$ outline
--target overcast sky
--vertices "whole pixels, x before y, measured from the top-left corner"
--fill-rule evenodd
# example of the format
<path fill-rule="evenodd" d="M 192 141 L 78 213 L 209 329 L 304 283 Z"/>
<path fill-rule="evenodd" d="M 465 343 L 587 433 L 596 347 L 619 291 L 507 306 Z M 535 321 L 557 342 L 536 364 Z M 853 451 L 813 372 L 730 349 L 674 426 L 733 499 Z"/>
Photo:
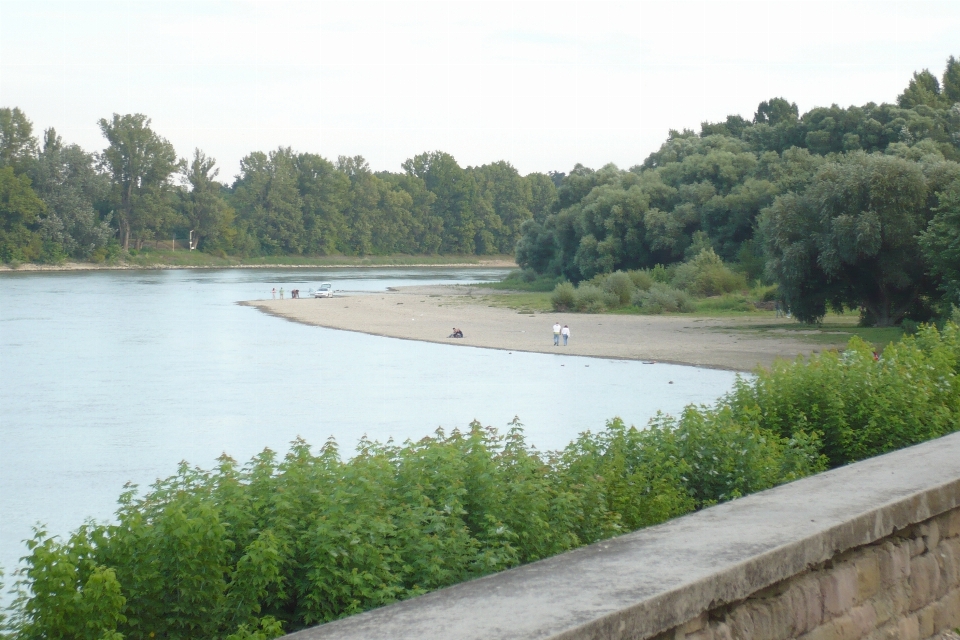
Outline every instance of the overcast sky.
<path fill-rule="evenodd" d="M 39 132 L 54 126 L 64 139 L 94 151 L 105 146 L 96 121 L 113 113 L 145 113 L 183 157 L 199 147 L 219 160 L 222 178 L 231 179 L 246 153 L 286 146 L 334 159 L 340 155 L 363 155 L 375 170 L 398 171 L 404 159 L 430 149 L 450 152 L 464 166 L 506 159 L 522 172 L 568 170 L 577 162 L 596 168 L 611 161 L 624 168 L 637 164 L 662 143 L 669 129 L 693 128 L 735 112 L 750 118 L 760 101 L 779 95 L 797 103 L 802 113 L 813 107 L 895 101 L 915 70 L 929 68 L 939 77 L 950 54 L 960 57 L 960 2 L 774 2 L 404 2 L 160 1 L 0 1 L 0 106 L 21 107 Z"/>

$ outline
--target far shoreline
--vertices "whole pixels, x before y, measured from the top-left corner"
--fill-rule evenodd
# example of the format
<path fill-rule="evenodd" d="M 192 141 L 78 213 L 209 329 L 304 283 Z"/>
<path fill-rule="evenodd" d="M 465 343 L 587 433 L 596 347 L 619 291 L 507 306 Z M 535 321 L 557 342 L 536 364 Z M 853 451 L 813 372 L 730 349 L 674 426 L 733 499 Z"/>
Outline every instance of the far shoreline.
<path fill-rule="evenodd" d="M 305 263 L 297 264 L 270 263 L 258 264 L 247 263 L 190 265 L 168 264 L 161 263 L 145 265 L 127 263 L 117 264 L 108 264 L 69 262 L 55 265 L 24 263 L 16 267 L 0 263 L 0 274 L 13 273 L 43 273 L 97 271 L 148 271 L 171 270 L 214 270 L 237 269 L 346 269 L 405 268 L 495 268 L 514 269 L 518 268 L 516 263 L 506 259 L 496 258 L 488 260 L 480 259 L 474 262 L 404 262 L 364 263 L 353 261 L 312 264 Z"/>

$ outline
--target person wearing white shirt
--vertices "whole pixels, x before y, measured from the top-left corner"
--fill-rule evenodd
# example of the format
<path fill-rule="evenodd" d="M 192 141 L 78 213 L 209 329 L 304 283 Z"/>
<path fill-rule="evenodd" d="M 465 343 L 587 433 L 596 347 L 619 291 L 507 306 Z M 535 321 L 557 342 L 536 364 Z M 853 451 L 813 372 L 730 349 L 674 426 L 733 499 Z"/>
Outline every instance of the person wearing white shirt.
<path fill-rule="evenodd" d="M 561 326 L 558 322 L 553 325 L 553 337 L 554 343 L 553 341 L 554 346 L 558 346 L 560 338 L 561 332 Z"/>
<path fill-rule="evenodd" d="M 563 345 L 567 347 L 568 340 L 570 336 L 570 328 L 565 324 L 561 330 L 561 334 L 563 339 Z"/>

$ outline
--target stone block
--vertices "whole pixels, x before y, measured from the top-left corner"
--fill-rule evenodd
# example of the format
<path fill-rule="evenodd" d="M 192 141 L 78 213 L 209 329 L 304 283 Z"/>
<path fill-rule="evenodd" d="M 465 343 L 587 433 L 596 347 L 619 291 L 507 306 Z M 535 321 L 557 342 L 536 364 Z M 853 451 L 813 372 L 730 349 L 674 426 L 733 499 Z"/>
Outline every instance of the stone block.
<path fill-rule="evenodd" d="M 877 617 L 873 606 L 869 603 L 852 609 L 848 614 L 853 624 L 853 632 L 856 638 L 861 638 L 872 632 L 877 627 Z"/>
<path fill-rule="evenodd" d="M 874 606 L 877 616 L 878 624 L 882 625 L 888 622 L 898 620 L 906 609 L 909 599 L 906 593 L 906 585 L 897 585 L 896 587 L 882 592 L 873 598 L 871 602 Z"/>
<path fill-rule="evenodd" d="M 944 631 L 951 630 L 960 627 L 960 589 L 954 589 L 943 598 L 938 601 L 934 608 L 934 632 L 937 633 Z"/>
<path fill-rule="evenodd" d="M 857 599 L 857 570 L 852 564 L 844 563 L 833 568 L 820 577 L 821 590 L 823 598 L 824 618 L 835 617 L 851 609 Z"/>
<path fill-rule="evenodd" d="M 729 614 L 727 618 L 732 636 L 736 640 L 752 640 L 758 637 L 755 632 L 755 626 L 752 614 L 752 607 L 749 605 L 742 605 L 737 607 Z"/>
<path fill-rule="evenodd" d="M 698 631 L 702 629 L 707 625 L 708 619 L 707 612 L 703 612 L 698 616 L 688 621 L 679 627 L 679 631 L 685 634 L 690 634 Z"/>
<path fill-rule="evenodd" d="M 909 579 L 910 589 L 910 598 L 908 610 L 912 612 L 934 601 L 939 590 L 940 574 L 939 564 L 931 553 L 911 559 L 911 574 Z"/>
<path fill-rule="evenodd" d="M 910 616 L 910 617 L 899 620 L 898 629 L 900 640 L 920 640 L 920 633 L 918 620 L 917 616 Z"/>
<path fill-rule="evenodd" d="M 843 640 L 835 621 L 831 621 L 821 625 L 804 635 L 800 636 L 798 640 Z"/>
<path fill-rule="evenodd" d="M 932 519 L 920 526 L 920 533 L 923 539 L 926 552 L 927 551 L 933 551 L 939 542 L 940 538 L 939 528 L 937 519 Z"/>
<path fill-rule="evenodd" d="M 935 630 L 934 621 L 936 604 L 931 604 L 919 610 L 916 615 L 919 625 L 920 638 L 927 638 L 933 635 Z"/>
<path fill-rule="evenodd" d="M 867 549 L 863 556 L 854 561 L 854 566 L 856 567 L 858 587 L 858 602 L 863 602 L 874 596 L 879 590 L 881 582 L 879 561 L 876 549 Z"/>
<path fill-rule="evenodd" d="M 946 539 L 941 542 L 935 554 L 940 565 L 942 588 L 949 589 L 954 587 L 960 584 L 960 537 L 956 538 Z"/>
<path fill-rule="evenodd" d="M 907 579 L 911 572 L 909 547 L 901 541 L 900 543 L 886 542 L 882 545 L 877 553 L 880 569 L 881 580 L 885 586 L 891 587 Z"/>
<path fill-rule="evenodd" d="M 714 632 L 710 627 L 706 627 L 688 634 L 680 635 L 678 631 L 677 638 L 681 640 L 714 640 Z"/>
<path fill-rule="evenodd" d="M 730 626 L 725 622 L 720 622 L 714 626 L 710 625 L 713 632 L 713 640 L 734 640 Z"/>
<path fill-rule="evenodd" d="M 960 509 L 954 509 L 949 512 L 940 516 L 938 519 L 940 527 L 941 535 L 944 538 L 960 537 Z"/>
<path fill-rule="evenodd" d="M 807 632 L 817 627 L 823 621 L 823 604 L 819 579 L 813 575 L 806 575 L 796 580 L 788 592 L 790 611 L 793 617 L 793 633 L 799 635 Z"/>
<path fill-rule="evenodd" d="M 867 636 L 867 640 L 901 640 L 901 635 L 899 627 L 899 621 L 894 621 L 884 625 Z"/>

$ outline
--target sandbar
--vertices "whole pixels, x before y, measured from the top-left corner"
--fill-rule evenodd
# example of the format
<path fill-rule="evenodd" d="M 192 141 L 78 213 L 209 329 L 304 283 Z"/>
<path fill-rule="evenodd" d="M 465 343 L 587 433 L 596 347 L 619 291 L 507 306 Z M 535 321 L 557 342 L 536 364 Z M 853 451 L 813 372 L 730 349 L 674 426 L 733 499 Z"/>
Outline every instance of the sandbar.
<path fill-rule="evenodd" d="M 341 295 L 328 299 L 253 300 L 240 303 L 285 319 L 305 324 L 395 338 L 470 347 L 644 361 L 651 363 L 669 363 L 750 372 L 760 367 L 768 368 L 778 359 L 791 359 L 819 351 L 823 347 L 781 334 L 744 331 L 750 324 L 778 322 L 767 315 L 755 318 L 674 315 L 652 316 L 549 312 L 527 313 L 488 304 L 490 290 L 464 285 L 437 285 L 401 288 L 382 292 Z M 570 326 L 571 337 L 568 346 L 553 346 L 552 326 L 556 322 Z M 461 339 L 449 338 L 453 327 L 461 328 L 465 337 Z M 796 324 L 791 320 L 783 320 L 784 324 Z"/>

